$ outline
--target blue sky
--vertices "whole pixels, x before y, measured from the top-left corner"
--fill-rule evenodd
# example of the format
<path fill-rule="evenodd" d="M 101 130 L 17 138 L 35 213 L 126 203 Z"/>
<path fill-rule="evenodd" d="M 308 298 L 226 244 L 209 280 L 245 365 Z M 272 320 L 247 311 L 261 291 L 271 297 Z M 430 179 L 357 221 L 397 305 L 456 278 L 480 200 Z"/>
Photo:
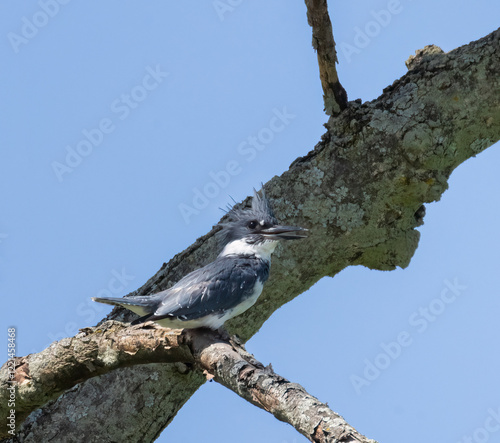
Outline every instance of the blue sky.
<path fill-rule="evenodd" d="M 44 0 L 0 4 L 0 52 L 4 62 L 0 74 L 2 160 L 0 166 L 0 291 L 4 302 L 0 331 L 16 326 L 18 355 L 40 351 L 56 339 L 74 335 L 79 328 L 97 323 L 110 309 L 89 301 L 96 294 L 124 295 L 142 285 L 166 261 L 209 230 L 221 217 L 220 207 L 251 194 L 253 188 L 286 170 L 293 160 L 313 148 L 323 133 L 322 93 L 303 2 L 266 1 L 200 2 L 87 2 Z M 382 273 L 354 266 L 321 282 L 276 312 L 247 346 L 256 357 L 328 404 L 361 432 L 382 442 L 452 441 L 500 442 L 500 360 L 498 352 L 500 306 L 498 276 L 499 154 L 497 145 L 459 167 L 450 178 L 450 187 L 440 202 L 428 205 L 420 245 L 408 269 Z M 329 3 L 339 54 L 339 75 L 350 99 L 371 100 L 406 71 L 404 61 L 417 49 L 433 43 L 448 51 L 497 29 L 500 5 L 497 1 L 361 1 Z M 207 383 L 192 398 L 157 441 L 208 442 L 267 442 L 302 442 L 304 436 L 215 383 Z M 258 148 L 251 144 L 256 137 L 263 141 Z"/>

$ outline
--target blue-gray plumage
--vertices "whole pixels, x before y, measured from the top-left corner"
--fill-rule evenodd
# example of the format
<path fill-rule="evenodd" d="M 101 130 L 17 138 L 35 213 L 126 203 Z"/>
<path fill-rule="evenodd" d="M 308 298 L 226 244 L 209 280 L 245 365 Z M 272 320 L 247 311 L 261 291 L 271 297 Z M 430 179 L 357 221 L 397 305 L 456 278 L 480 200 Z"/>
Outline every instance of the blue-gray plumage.
<path fill-rule="evenodd" d="M 94 297 L 93 301 L 125 307 L 141 316 L 133 324 L 149 321 L 154 321 L 163 326 L 171 328 L 191 328 L 206 327 L 217 329 L 223 325 L 225 321 L 242 313 L 252 306 L 257 300 L 269 275 L 270 259 L 278 240 L 284 240 L 304 238 L 308 230 L 298 227 L 279 225 L 262 190 L 262 197 L 255 191 L 251 209 L 238 210 L 234 209 L 229 212 L 229 221 L 221 224 L 223 235 L 226 245 L 214 262 L 192 272 L 183 278 L 171 288 L 149 296 L 134 296 L 122 298 Z"/>

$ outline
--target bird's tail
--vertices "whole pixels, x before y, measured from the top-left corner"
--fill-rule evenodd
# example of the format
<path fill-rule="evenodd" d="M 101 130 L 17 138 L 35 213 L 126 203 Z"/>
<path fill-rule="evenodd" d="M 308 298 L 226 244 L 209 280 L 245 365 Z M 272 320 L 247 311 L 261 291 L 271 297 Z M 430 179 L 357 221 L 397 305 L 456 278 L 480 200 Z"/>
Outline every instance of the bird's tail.
<path fill-rule="evenodd" d="M 154 297 L 148 296 L 137 296 L 135 297 L 118 298 L 108 297 L 92 297 L 93 301 L 105 304 L 124 307 L 141 316 L 152 314 L 156 308 L 156 302 Z"/>

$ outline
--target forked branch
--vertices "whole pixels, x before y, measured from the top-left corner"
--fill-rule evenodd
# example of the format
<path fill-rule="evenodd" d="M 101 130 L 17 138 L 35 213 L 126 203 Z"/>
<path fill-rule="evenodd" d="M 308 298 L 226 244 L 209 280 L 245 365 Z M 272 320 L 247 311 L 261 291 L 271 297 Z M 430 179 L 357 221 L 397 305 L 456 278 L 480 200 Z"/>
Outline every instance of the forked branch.
<path fill-rule="evenodd" d="M 74 337 L 56 342 L 42 352 L 17 359 L 14 377 L 16 389 L 16 413 L 19 424 L 33 411 L 77 384 L 120 368 L 147 363 L 180 363 L 180 371 L 197 370 L 225 386 L 253 404 L 271 413 L 280 420 L 288 423 L 313 442 L 371 442 L 346 423 L 344 419 L 308 393 L 300 385 L 292 383 L 275 373 L 270 366 L 265 367 L 246 352 L 242 345 L 226 340 L 213 331 L 201 329 L 197 330 L 173 330 L 162 328 L 151 322 L 135 327 L 114 321 L 107 321 L 98 327 L 86 328 Z M 0 370 L 0 399 L 2 420 L 6 423 L 9 388 L 12 384 L 8 378 L 8 371 L 6 363 Z"/>

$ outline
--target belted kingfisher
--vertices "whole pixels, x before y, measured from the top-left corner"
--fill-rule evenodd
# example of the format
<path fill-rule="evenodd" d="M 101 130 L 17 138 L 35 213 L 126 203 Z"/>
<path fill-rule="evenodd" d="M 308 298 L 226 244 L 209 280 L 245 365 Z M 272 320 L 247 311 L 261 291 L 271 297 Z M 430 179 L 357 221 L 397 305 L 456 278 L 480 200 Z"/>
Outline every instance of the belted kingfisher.
<path fill-rule="evenodd" d="M 154 321 L 163 327 L 172 328 L 192 328 L 206 327 L 217 330 L 228 320 L 244 312 L 255 304 L 269 275 L 271 254 L 277 246 L 278 240 L 292 240 L 307 237 L 307 229 L 299 227 L 279 225 L 271 209 L 268 201 L 262 188 L 261 196 L 254 190 L 251 209 L 232 209 L 228 212 L 229 222 L 221 223 L 225 246 L 215 261 L 190 273 L 170 288 L 149 296 L 133 296 L 122 298 L 94 297 L 92 301 L 124 307 L 141 316 L 131 324 L 137 324 L 149 321 Z"/>

